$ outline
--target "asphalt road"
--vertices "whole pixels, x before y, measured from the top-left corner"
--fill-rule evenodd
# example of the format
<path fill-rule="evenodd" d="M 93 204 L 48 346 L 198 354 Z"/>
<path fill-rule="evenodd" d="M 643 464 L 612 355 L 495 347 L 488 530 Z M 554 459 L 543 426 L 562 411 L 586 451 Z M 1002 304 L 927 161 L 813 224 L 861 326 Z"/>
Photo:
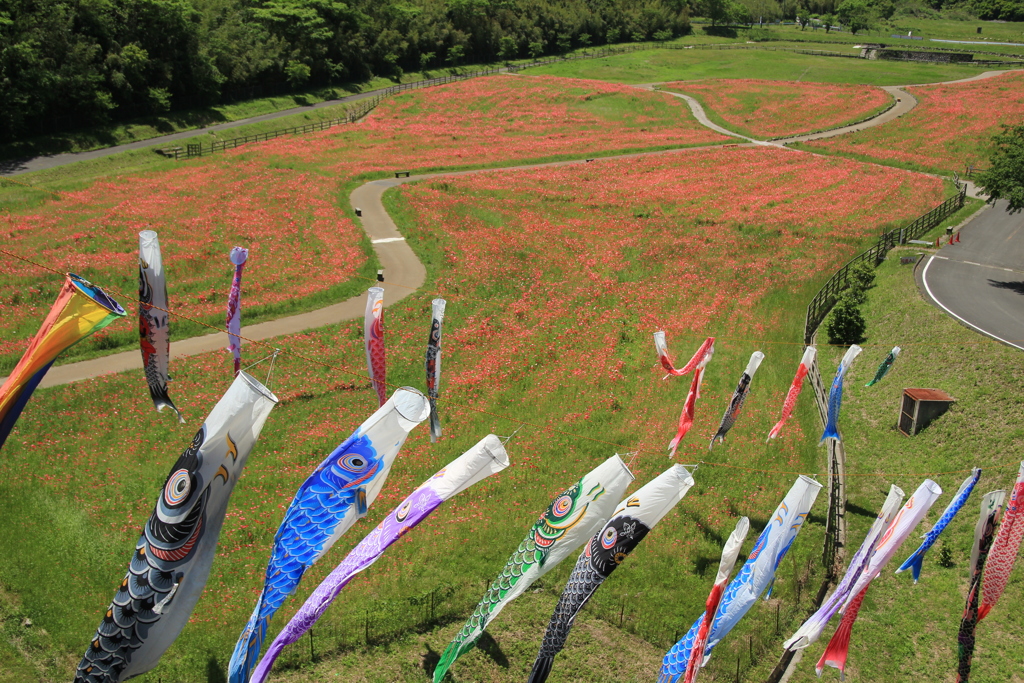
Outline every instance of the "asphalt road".
<path fill-rule="evenodd" d="M 1007 210 L 1008 203 L 1004 200 L 985 210 L 960 230 L 961 242 L 946 246 L 929 258 L 919 276 L 919 283 L 927 298 L 965 325 L 999 341 L 1024 350 L 1024 212 L 1011 215 Z"/>

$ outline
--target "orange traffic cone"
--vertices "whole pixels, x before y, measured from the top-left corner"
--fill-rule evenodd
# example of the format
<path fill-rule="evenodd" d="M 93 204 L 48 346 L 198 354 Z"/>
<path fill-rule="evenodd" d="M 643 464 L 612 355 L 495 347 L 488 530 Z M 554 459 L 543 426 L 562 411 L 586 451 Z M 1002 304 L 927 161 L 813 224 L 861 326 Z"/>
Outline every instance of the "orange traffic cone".
<path fill-rule="evenodd" d="M 960 238 L 960 234 L 959 230 L 956 234 L 955 238 L 954 243 L 958 243 L 961 241 Z"/>
<path fill-rule="evenodd" d="M 948 239 L 948 245 L 952 245 L 954 239 L 952 234 L 951 233 Z"/>

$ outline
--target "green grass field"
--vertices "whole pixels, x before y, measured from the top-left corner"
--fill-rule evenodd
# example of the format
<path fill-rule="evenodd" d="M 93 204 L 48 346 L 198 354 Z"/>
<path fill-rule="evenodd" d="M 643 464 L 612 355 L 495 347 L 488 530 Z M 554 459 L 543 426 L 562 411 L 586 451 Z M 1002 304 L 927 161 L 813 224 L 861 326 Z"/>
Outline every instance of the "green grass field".
<path fill-rule="evenodd" d="M 532 68 L 523 73 L 541 74 L 629 83 L 646 83 L 714 78 L 741 78 L 880 85 L 896 85 L 914 83 L 928 83 L 969 77 L 980 73 L 977 67 L 949 65 L 870 61 L 817 56 L 786 52 L 767 53 L 761 49 L 739 50 L 651 50 L 595 59 L 560 63 Z"/>

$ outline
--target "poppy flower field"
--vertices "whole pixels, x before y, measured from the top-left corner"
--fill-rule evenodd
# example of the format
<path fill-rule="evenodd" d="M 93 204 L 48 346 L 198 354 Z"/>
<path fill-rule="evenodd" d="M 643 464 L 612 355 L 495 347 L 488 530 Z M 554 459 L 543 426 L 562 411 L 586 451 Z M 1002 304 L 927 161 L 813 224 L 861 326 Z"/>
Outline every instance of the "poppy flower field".
<path fill-rule="evenodd" d="M 496 171 L 419 183 L 386 194 L 386 207 L 429 271 L 423 290 L 384 311 L 390 384 L 424 388 L 423 356 L 433 297 L 447 298 L 440 403 L 444 437 L 431 446 L 425 425 L 414 431 L 370 513 L 313 568 L 271 626 L 271 638 L 335 564 L 409 491 L 488 432 L 515 436 L 507 446 L 513 466 L 451 500 L 356 579 L 319 624 L 318 652 L 369 662 L 389 649 L 368 641 L 379 604 L 401 604 L 443 584 L 452 587 L 448 617 L 419 635 L 428 651 L 440 652 L 523 534 L 552 497 L 617 450 L 630 464 L 638 486 L 670 466 L 666 451 L 689 381 L 663 378 L 650 336 L 664 328 L 672 354 L 684 360 L 709 333 L 719 337 L 698 406 L 696 424 L 679 449 L 677 461 L 700 464 L 697 485 L 593 599 L 587 613 L 624 629 L 622 648 L 643 640 L 634 662 L 612 647 L 588 662 L 622 671 L 622 680 L 648 678 L 650 661 L 699 615 L 722 542 L 739 513 L 763 520 L 801 471 L 818 471 L 817 419 L 808 394 L 781 439 L 765 444 L 802 351 L 803 306 L 822 279 L 869 242 L 883 224 L 913 218 L 941 201 L 947 189 L 941 180 L 909 172 L 779 149 L 728 148 L 530 170 Z M 29 404 L 0 458 L 0 522 L 26 532 L 0 536 L 0 550 L 12 561 L 0 568 L 0 580 L 51 634 L 46 668 L 58 679 L 78 661 L 120 578 L 168 468 L 231 380 L 227 353 L 174 361 L 172 390 L 189 423 L 181 426 L 154 412 L 141 374 L 109 376 L 39 392 Z M 269 383 L 279 398 L 231 502 L 209 583 L 185 631 L 145 681 L 198 681 L 223 668 L 259 589 L 271 541 L 290 498 L 307 473 L 377 407 L 364 364 L 361 320 L 288 337 Z M 794 544 L 769 604 L 755 610 L 735 632 L 744 653 L 781 619 L 783 626 L 803 617 L 820 556 L 822 521 L 815 517 Z M 481 651 L 465 656 L 455 668 L 459 680 L 525 679 L 540 637 L 503 615 L 492 628 L 508 660 L 504 666 Z M 330 193 L 329 175 L 310 172 L 317 154 L 302 151 L 299 139 L 238 151 L 231 163 L 242 168 L 287 168 Z M 756 349 L 767 354 L 737 427 L 710 453 L 706 447 L 750 353 Z M 290 236 L 281 249 L 311 264 L 287 277 L 315 281 L 336 266 L 322 265 Z M 419 660 L 396 660 L 374 673 L 382 680 L 419 680 L 426 676 Z M 556 597 L 572 564 L 568 561 L 535 585 L 538 601 Z M 305 639 L 282 656 L 279 673 L 288 677 L 310 661 Z M 338 172 L 347 163 L 328 135 L 310 140 Z M 707 676 L 733 671 L 738 654 L 725 645 Z M 581 634 L 559 659 L 571 668 L 591 647 Z M 233 167 L 226 156 L 193 167 L 216 176 Z M 126 253 L 139 223 L 124 228 Z M 204 303 L 195 300 L 179 305 L 186 314 Z M 252 269 L 244 282 L 253 283 L 266 273 Z M 265 380 L 266 363 L 250 371 Z M 519 154 L 531 153 L 525 137 Z"/>
<path fill-rule="evenodd" d="M 1000 124 L 1014 125 L 1024 120 L 1024 75 L 1018 70 L 978 81 L 916 86 L 907 89 L 920 103 L 907 114 L 882 126 L 820 141 L 805 143 L 805 149 L 852 156 L 856 158 L 938 173 L 964 172 L 970 167 L 986 168 L 992 148 L 992 137 L 1001 130 Z"/>
<path fill-rule="evenodd" d="M 102 180 L 28 212 L 6 214 L 0 222 L 6 248 L 58 269 L 71 271 L 128 295 L 137 289 L 138 231 L 151 228 L 160 234 L 171 304 L 208 323 L 219 324 L 228 297 L 225 279 L 232 271 L 226 255 L 234 244 L 251 250 L 244 277 L 243 316 L 249 323 L 353 296 L 373 271 L 369 248 L 348 207 L 347 192 L 364 178 L 397 170 L 491 165 L 571 156 L 727 142 L 727 138 L 698 125 L 683 102 L 625 86 L 547 77 L 495 76 L 406 93 L 383 103 L 362 122 L 303 137 L 285 138 L 179 164 L 169 171 L 127 175 Z M 33 334 L 58 289 L 47 271 L 10 260 L 0 272 L 0 374 L 14 366 L 25 338 Z M 113 328 L 73 349 L 73 353 L 117 344 L 104 340 L 118 334 Z M 171 327 L 175 338 L 203 333 L 203 328 L 180 321 Z"/>
<path fill-rule="evenodd" d="M 840 127 L 874 116 L 892 104 L 892 98 L 884 91 L 873 86 L 859 85 L 741 79 L 711 79 L 698 81 L 666 83 L 660 86 L 664 90 L 681 92 L 696 97 L 712 115 L 717 116 L 728 129 L 756 138 L 775 138 L 819 131 Z"/>

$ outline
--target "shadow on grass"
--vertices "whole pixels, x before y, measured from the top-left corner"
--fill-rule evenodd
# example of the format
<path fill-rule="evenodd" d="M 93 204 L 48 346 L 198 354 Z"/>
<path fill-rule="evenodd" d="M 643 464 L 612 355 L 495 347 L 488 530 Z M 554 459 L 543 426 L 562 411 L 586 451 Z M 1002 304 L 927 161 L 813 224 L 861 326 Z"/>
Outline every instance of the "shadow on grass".
<path fill-rule="evenodd" d="M 440 659 L 440 654 L 433 650 L 429 644 L 426 644 L 426 652 L 421 655 L 421 667 L 428 676 L 432 676 L 435 669 Z"/>
<path fill-rule="evenodd" d="M 499 645 L 487 631 L 484 631 L 476 645 L 479 649 L 494 661 L 499 666 L 507 669 L 509 666 L 509 661 L 502 651 Z"/>
<path fill-rule="evenodd" d="M 227 683 L 227 678 L 224 672 L 224 668 L 213 654 L 209 656 L 206 668 L 207 683 Z"/>

